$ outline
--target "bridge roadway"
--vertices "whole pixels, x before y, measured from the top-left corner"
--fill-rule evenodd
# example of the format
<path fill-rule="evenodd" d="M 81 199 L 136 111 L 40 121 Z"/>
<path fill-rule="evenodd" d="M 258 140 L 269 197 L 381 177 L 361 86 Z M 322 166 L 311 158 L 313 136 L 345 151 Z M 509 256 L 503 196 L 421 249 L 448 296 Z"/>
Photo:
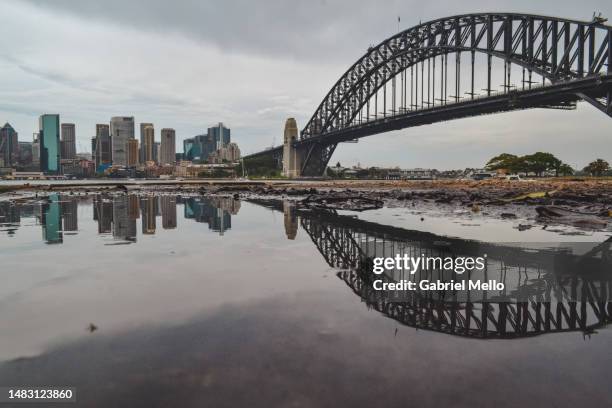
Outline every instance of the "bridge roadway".
<path fill-rule="evenodd" d="M 433 106 L 429 108 L 413 110 L 408 110 L 392 115 L 381 116 L 380 118 L 331 131 L 305 139 L 297 140 L 294 144 L 295 148 L 315 142 L 325 145 L 332 145 L 390 131 L 464 118 L 517 110 L 546 107 L 571 109 L 574 104 L 582 99 L 579 94 L 587 95 L 594 99 L 604 96 L 612 87 L 612 75 L 597 75 L 551 85 L 538 86 L 523 90 L 515 90 L 498 95 L 478 97 L 453 103 Z M 266 156 L 282 156 L 283 145 L 245 156 L 245 160 Z"/>

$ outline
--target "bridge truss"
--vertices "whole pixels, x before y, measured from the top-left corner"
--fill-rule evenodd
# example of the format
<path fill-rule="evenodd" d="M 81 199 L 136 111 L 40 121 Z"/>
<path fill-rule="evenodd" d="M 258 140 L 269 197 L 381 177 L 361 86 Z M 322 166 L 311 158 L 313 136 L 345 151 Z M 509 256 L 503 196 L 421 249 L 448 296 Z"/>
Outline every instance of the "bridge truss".
<path fill-rule="evenodd" d="M 577 101 L 585 101 L 612 117 L 612 28 L 595 19 L 589 22 L 517 13 L 486 13 L 460 15 L 427 22 L 401 32 L 372 47 L 343 74 L 327 94 L 301 132 L 295 146 L 303 151 L 301 174 L 305 176 L 317 176 L 323 173 L 338 143 L 344 142 L 383 132 L 466 117 L 506 111 L 533 108 L 574 109 Z M 253 155 L 280 153 L 279 148 Z"/>

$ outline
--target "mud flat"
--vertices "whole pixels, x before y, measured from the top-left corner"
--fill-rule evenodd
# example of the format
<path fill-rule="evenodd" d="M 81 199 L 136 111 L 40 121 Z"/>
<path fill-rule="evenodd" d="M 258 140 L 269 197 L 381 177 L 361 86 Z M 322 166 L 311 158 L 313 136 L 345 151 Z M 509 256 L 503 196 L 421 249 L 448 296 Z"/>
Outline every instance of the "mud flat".
<path fill-rule="evenodd" d="M 470 212 L 496 218 L 516 219 L 520 228 L 529 229 L 534 223 L 575 225 L 585 229 L 608 230 L 612 223 L 612 179 L 541 179 L 520 181 L 492 180 L 481 181 L 459 180 L 412 181 L 348 180 L 307 180 L 303 181 L 271 180 L 203 180 L 137 181 L 113 180 L 27 185 L 0 185 L 0 201 L 43 199 L 49 194 L 55 193 L 74 195 L 135 193 L 140 194 L 171 194 L 215 196 L 230 196 L 237 200 L 290 200 L 298 207 L 336 211 L 341 210 L 364 211 L 385 207 L 405 207 L 428 214 L 434 213 L 455 214 Z"/>

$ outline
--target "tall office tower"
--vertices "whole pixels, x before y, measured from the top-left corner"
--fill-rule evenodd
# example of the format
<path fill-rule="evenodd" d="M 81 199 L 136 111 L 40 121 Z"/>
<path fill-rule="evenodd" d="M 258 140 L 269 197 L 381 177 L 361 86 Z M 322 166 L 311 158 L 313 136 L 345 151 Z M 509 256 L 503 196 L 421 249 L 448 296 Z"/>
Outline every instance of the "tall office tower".
<path fill-rule="evenodd" d="M 111 233 L 112 229 L 113 217 L 113 202 L 103 199 L 102 195 L 98 195 L 94 197 L 93 205 L 94 213 L 94 220 L 98 221 L 98 233 L 100 234 Z"/>
<path fill-rule="evenodd" d="M 156 164 L 157 163 L 159 162 L 160 148 L 160 144 L 159 142 L 155 142 L 153 146 L 153 160 Z"/>
<path fill-rule="evenodd" d="M 48 174 L 59 174 L 60 170 L 60 119 L 58 114 L 45 114 L 40 116 L 39 121 L 40 164 L 40 168 L 43 173 Z"/>
<path fill-rule="evenodd" d="M 161 196 L 160 198 L 162 222 L 162 227 L 165 229 L 173 229 L 177 227 L 176 197 L 170 196 Z"/>
<path fill-rule="evenodd" d="M 139 218 L 140 218 L 140 207 L 139 200 L 138 196 L 134 195 L 129 195 L 128 198 L 128 217 L 131 219 L 135 220 Z"/>
<path fill-rule="evenodd" d="M 54 193 L 48 197 L 46 202 L 41 205 L 41 219 L 43 238 L 48 244 L 63 243 L 62 222 L 60 202 L 60 198 L 58 194 Z M 59 129 L 59 122 L 58 127 Z"/>
<path fill-rule="evenodd" d="M 134 139 L 134 134 L 135 130 L 134 126 L 134 117 L 112 117 L 110 124 L 111 148 L 112 153 L 111 158 L 113 165 L 122 166 L 127 166 L 127 144 L 128 140 Z"/>
<path fill-rule="evenodd" d="M 157 202 L 157 197 L 150 196 L 142 199 L 141 198 L 142 219 L 142 233 L 146 235 L 155 234 L 156 226 Z"/>
<path fill-rule="evenodd" d="M 72 231 L 78 231 L 78 199 L 74 198 L 66 197 L 61 197 L 62 201 L 60 202 L 61 210 L 63 221 L 63 232 Z"/>
<path fill-rule="evenodd" d="M 110 133 L 110 129 L 109 125 L 105 124 L 96 124 L 95 149 L 92 149 L 93 152 L 95 150 L 94 162 L 95 160 L 96 171 L 98 171 L 101 166 L 106 165 L 110 165 L 112 160 L 112 154 Z"/>
<path fill-rule="evenodd" d="M 184 150 L 184 156 L 185 160 L 207 161 L 209 155 L 217 150 L 217 144 L 214 138 L 214 132 L 211 131 L 210 134 L 201 135 L 197 135 L 192 138 L 185 139 L 183 144 Z"/>
<path fill-rule="evenodd" d="M 145 163 L 148 161 L 154 161 L 155 156 L 154 149 L 155 145 L 154 128 L 152 124 L 148 124 L 143 128 L 141 123 L 141 138 L 143 145 L 141 146 L 141 150 L 143 159 L 142 162 Z"/>
<path fill-rule="evenodd" d="M 18 142 L 19 149 L 18 150 L 18 163 L 23 166 L 30 166 L 32 163 L 32 142 Z"/>
<path fill-rule="evenodd" d="M 128 196 L 122 195 L 124 196 L 115 196 L 113 199 L 113 214 L 112 218 L 113 226 L 112 231 L 114 239 L 136 242 L 136 222 L 134 218 L 129 217 L 129 202 L 130 200 Z"/>
<path fill-rule="evenodd" d="M 19 153 L 18 134 L 10 124 L 6 123 L 0 130 L 0 167 L 13 167 L 18 163 Z"/>
<path fill-rule="evenodd" d="M 61 126 L 61 159 L 74 159 L 76 156 L 76 144 L 75 125 L 71 123 L 62 123 Z"/>
<path fill-rule="evenodd" d="M 91 138 L 91 152 L 92 152 L 91 156 L 91 160 L 93 161 L 97 172 L 97 163 L 96 159 L 97 155 L 97 139 L 95 136 Z"/>
<path fill-rule="evenodd" d="M 145 128 L 149 126 L 153 127 L 153 123 L 140 123 L 140 143 L 139 158 L 141 163 L 145 163 L 147 161 L 145 151 Z"/>
<path fill-rule="evenodd" d="M 127 162 L 126 167 L 136 167 L 139 163 L 139 144 L 137 139 L 129 139 L 127 142 Z"/>
<path fill-rule="evenodd" d="M 38 132 L 33 134 L 32 151 L 32 166 L 38 169 L 40 169 L 40 140 Z"/>
<path fill-rule="evenodd" d="M 175 130 L 170 128 L 165 128 L 161 130 L 161 138 L 160 153 L 159 162 L 161 165 L 168 164 L 174 164 L 176 159 Z"/>
<path fill-rule="evenodd" d="M 231 139 L 230 134 L 230 129 L 224 126 L 224 124 L 220 122 L 217 126 L 208 128 L 208 135 L 210 140 L 215 142 L 215 147 L 213 151 L 221 148 L 225 146 L 230 143 Z"/>

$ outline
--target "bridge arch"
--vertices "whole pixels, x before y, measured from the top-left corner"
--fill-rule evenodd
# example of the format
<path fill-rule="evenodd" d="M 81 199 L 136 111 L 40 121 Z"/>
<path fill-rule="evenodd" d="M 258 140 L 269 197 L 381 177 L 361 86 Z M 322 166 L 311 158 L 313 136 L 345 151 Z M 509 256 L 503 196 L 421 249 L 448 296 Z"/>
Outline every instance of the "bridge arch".
<path fill-rule="evenodd" d="M 539 74 L 552 83 L 610 72 L 609 58 L 612 28 L 597 22 L 587 22 L 536 15 L 509 13 L 468 14 L 444 18 L 421 24 L 401 32 L 372 47 L 344 73 L 328 93 L 302 131 L 301 138 L 305 139 L 350 124 L 371 96 L 403 71 L 429 59 L 454 53 L 459 55 L 463 52 L 480 53 L 517 65 L 531 73 Z M 488 94 L 494 90 L 489 85 Z"/>
<path fill-rule="evenodd" d="M 596 92 L 592 88 L 560 89 L 551 97 L 527 103 L 514 103 L 506 98 L 505 107 L 498 106 L 492 111 L 499 111 L 537 107 L 574 108 L 576 100 L 584 100 L 612 117 L 610 86 L 605 82 L 612 76 L 612 27 L 603 24 L 604 20 L 595 18 L 589 22 L 537 15 L 513 13 L 484 13 L 459 15 L 426 22 L 403 31 L 373 46 L 344 73 L 327 94 L 301 132 L 299 140 L 306 146 L 301 171 L 302 175 L 319 175 L 327 164 L 338 142 L 350 140 L 354 129 L 360 129 L 355 138 L 381 132 L 396 118 L 455 104 L 464 99 L 461 91 L 467 89 L 466 101 L 506 94 L 510 97 L 515 91 L 530 90 L 539 82 L 545 87 L 591 78 L 597 81 Z M 493 60 L 504 64 L 502 92 L 498 93 L 492 82 Z M 476 69 L 486 69 L 484 95 L 477 95 L 475 75 Z M 512 66 L 520 68 L 522 76 L 518 87 L 511 82 Z M 426 119 L 421 124 L 471 115 L 466 113 L 449 118 L 442 115 L 437 119 Z M 454 64 L 454 77 L 450 95 L 448 67 Z M 469 79 L 462 78 L 461 72 L 464 65 L 468 65 Z M 483 55 L 487 60 L 482 64 L 477 63 L 476 55 Z M 467 52 L 470 57 L 467 63 L 460 57 Z M 398 125 L 390 128 L 398 129 L 416 124 Z M 449 64 L 452 54 L 456 58 Z"/>
<path fill-rule="evenodd" d="M 578 101 L 584 100 L 612 118 L 612 27 L 604 24 L 606 20 L 596 16 L 589 22 L 538 15 L 514 13 L 480 13 L 453 16 L 422 23 L 392 36 L 367 50 L 338 80 L 328 92 L 293 144 L 297 155 L 295 174 L 303 176 L 320 176 L 325 170 L 338 143 L 392 130 L 485 114 L 540 107 L 562 109 L 574 109 Z M 245 157 L 250 160 L 267 158 L 278 167 L 283 161 L 283 147 L 279 146 Z M 517 67 L 520 73 L 519 81 L 516 76 Z M 496 79 L 504 83 L 495 85 Z M 466 53 L 470 58 L 461 58 Z"/>

